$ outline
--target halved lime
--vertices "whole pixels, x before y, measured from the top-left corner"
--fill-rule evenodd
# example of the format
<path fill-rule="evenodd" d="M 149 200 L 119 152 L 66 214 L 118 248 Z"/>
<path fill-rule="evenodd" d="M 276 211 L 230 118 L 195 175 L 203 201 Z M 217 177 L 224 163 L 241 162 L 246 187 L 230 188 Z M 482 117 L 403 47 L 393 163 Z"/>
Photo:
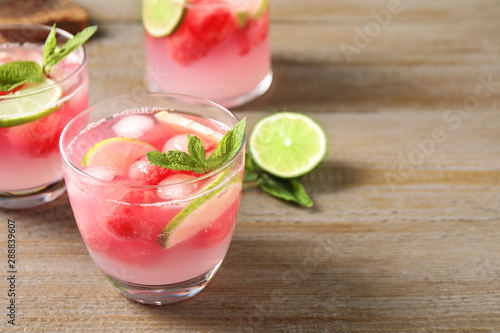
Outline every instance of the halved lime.
<path fill-rule="evenodd" d="M 147 32 L 154 37 L 163 37 L 172 33 L 178 26 L 184 14 L 185 8 L 185 0 L 143 0 L 142 15 L 143 24 Z"/>
<path fill-rule="evenodd" d="M 326 137 L 324 132 L 320 126 L 313 120 L 309 117 L 302 114 L 289 112 L 280 112 L 262 119 L 257 123 L 252 132 L 249 141 L 249 145 L 250 151 L 256 163 L 264 170 L 276 176 L 284 178 L 293 178 L 306 174 L 319 164 L 325 155 L 326 151 Z"/>
<path fill-rule="evenodd" d="M 239 197 L 239 193 L 242 188 L 241 178 L 238 173 L 228 184 L 223 184 L 228 177 L 230 170 L 226 170 L 219 175 L 215 180 L 206 187 L 203 191 L 207 191 L 208 193 L 195 199 L 178 213 L 167 225 L 159 236 L 158 243 L 163 247 L 167 249 L 191 237 L 218 218 L 220 214 L 224 213 L 225 207 L 229 207 Z"/>
<path fill-rule="evenodd" d="M 41 83 L 28 83 L 21 89 L 10 95 L 4 95 L 4 99 L 0 100 L 0 127 L 10 127 L 19 125 L 33 121 L 44 117 L 50 114 L 60 108 L 63 104 L 56 104 L 62 95 L 62 88 L 52 80 L 48 79 Z"/>
<path fill-rule="evenodd" d="M 121 174 L 125 174 L 129 168 L 135 161 L 143 156 L 148 152 L 156 150 L 156 148 L 148 143 L 133 139 L 121 137 L 116 137 L 112 138 L 106 139 L 94 145 L 85 155 L 82 160 L 82 166 L 89 167 L 110 167 L 116 169 Z"/>

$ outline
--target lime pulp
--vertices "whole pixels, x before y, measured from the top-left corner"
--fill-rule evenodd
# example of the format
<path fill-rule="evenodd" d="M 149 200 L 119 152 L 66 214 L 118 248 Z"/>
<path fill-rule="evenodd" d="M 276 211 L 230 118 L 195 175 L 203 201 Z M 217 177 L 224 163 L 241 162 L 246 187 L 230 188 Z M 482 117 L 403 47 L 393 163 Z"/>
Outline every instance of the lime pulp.
<path fill-rule="evenodd" d="M 302 114 L 289 112 L 280 112 L 267 117 L 259 121 L 252 132 L 249 141 L 249 145 L 250 151 L 256 163 L 264 170 L 276 176 L 284 178 L 294 178 L 306 174 L 316 167 L 324 157 L 326 152 L 326 137 L 324 132 L 320 126 L 308 116 Z"/>
<path fill-rule="evenodd" d="M 60 99 L 62 95 L 62 88 L 52 80 L 48 79 L 41 83 L 28 83 L 21 89 L 9 95 L 5 95 L 0 102 L 0 127 L 10 127 L 19 125 L 34 121 L 44 117 L 52 113 L 61 107 L 62 103 L 57 103 Z"/>
<path fill-rule="evenodd" d="M 133 139 L 122 137 L 113 137 L 99 142 L 90 148 L 82 160 L 82 166 L 87 167 L 110 167 L 115 169 L 122 174 L 126 172 L 132 163 L 142 156 L 151 151 L 156 150 L 156 148 L 148 143 Z"/>
<path fill-rule="evenodd" d="M 143 0 L 142 15 L 143 23 L 144 27 L 149 34 L 154 37 L 164 37 L 172 33 L 177 27 L 182 19 L 185 10 L 184 6 L 186 1 L 182 0 Z"/>

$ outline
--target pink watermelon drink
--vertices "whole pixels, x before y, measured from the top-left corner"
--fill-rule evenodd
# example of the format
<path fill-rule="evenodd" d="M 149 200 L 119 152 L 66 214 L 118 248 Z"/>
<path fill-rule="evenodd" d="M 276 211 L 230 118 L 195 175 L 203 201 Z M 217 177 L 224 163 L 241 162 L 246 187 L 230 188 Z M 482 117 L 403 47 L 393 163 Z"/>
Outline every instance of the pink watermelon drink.
<path fill-rule="evenodd" d="M 153 95 L 114 98 L 89 109 L 69 123 L 61 138 L 61 148 L 65 162 L 64 169 L 68 193 L 78 227 L 89 252 L 97 266 L 121 293 L 138 302 L 152 304 L 165 304 L 179 301 L 192 296 L 204 288 L 221 263 L 228 249 L 235 225 L 241 194 L 244 159 L 243 142 L 235 149 L 236 155 L 214 171 L 176 170 L 152 164 L 151 151 L 161 156 L 182 154 L 193 155 L 189 136 L 196 136 L 204 156 L 217 155 L 219 142 L 236 122 L 236 118 L 226 110 L 212 103 L 182 95 Z M 129 109 L 123 110 L 125 104 Z"/>
<path fill-rule="evenodd" d="M 150 90 L 185 93 L 210 99 L 227 107 L 242 104 L 264 93 L 268 88 L 272 80 L 269 38 L 269 23 L 268 0 L 143 0 L 143 22 L 145 29 L 146 59 L 146 81 Z"/>
<path fill-rule="evenodd" d="M 9 208 L 28 208 L 53 200 L 65 191 L 58 143 L 60 135 L 67 122 L 88 106 L 88 75 L 84 48 L 81 46 L 53 66 L 47 74 L 41 74 L 40 82 L 27 82 L 7 91 L 0 91 L 0 207 Z M 52 28 L 44 26 L 12 26 L 0 27 L 0 35 L 8 39 L 6 43 L 0 45 L 0 83 L 5 87 L 5 74 L 13 63 L 28 62 L 42 68 L 43 62 L 44 43 Z M 57 43 L 62 44 L 73 36 L 60 30 L 54 30 Z M 14 73 L 20 69 L 12 69 Z"/>

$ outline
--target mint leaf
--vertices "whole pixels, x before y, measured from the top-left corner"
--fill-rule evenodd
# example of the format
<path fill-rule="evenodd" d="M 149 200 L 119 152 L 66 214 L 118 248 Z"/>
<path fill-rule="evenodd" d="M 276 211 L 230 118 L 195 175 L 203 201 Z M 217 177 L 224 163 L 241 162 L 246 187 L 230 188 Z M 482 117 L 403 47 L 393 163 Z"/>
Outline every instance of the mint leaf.
<path fill-rule="evenodd" d="M 246 153 L 245 155 L 245 159 L 244 182 L 250 182 L 257 181 L 257 184 L 262 190 L 271 195 L 284 200 L 294 202 L 306 207 L 312 207 L 313 203 L 299 181 L 295 179 L 285 179 L 270 174 L 261 169 L 255 162 L 250 154 Z"/>
<path fill-rule="evenodd" d="M 46 64 L 49 60 L 49 58 L 53 55 L 57 45 L 56 32 L 56 24 L 54 24 L 45 42 L 45 44 L 43 52 L 43 64 Z"/>
<path fill-rule="evenodd" d="M 202 141 L 198 137 L 187 134 L 188 138 L 188 149 L 189 155 L 196 164 L 198 166 L 202 168 L 205 172 L 210 170 L 207 170 L 207 165 L 206 154 Z"/>
<path fill-rule="evenodd" d="M 207 160 L 208 166 L 212 171 L 222 166 L 228 162 L 236 155 L 240 148 L 243 142 L 244 138 L 244 132 L 246 125 L 246 118 L 244 118 L 236 124 L 233 129 L 227 132 L 221 140 L 215 150 L 211 154 Z"/>
<path fill-rule="evenodd" d="M 59 50 L 54 49 L 47 51 L 47 60 L 44 56 L 44 72 L 49 73 L 52 67 L 63 59 L 87 41 L 97 30 L 97 26 L 90 26 L 79 32 L 74 36 L 63 44 Z M 52 47 L 53 41 L 49 41 L 49 38 L 51 38 L 50 33 L 48 37 L 45 45 L 49 44 L 49 47 Z M 52 28 L 55 30 L 55 27 Z"/>
<path fill-rule="evenodd" d="M 190 155 L 184 152 L 178 151 L 169 151 L 166 153 L 162 153 L 158 151 L 154 151 L 146 153 L 148 160 L 150 164 L 156 165 L 161 167 L 168 168 L 174 170 L 190 170 L 195 172 L 201 174 L 205 172 L 204 166 L 200 166 Z"/>
<path fill-rule="evenodd" d="M 29 82 L 40 83 L 44 81 L 46 77 L 45 74 L 49 73 L 51 68 L 90 38 L 98 28 L 95 26 L 89 27 L 78 33 L 72 38 L 67 41 L 58 51 L 56 47 L 57 42 L 56 37 L 56 30 L 54 24 L 45 42 L 42 58 L 43 64 L 43 68 L 34 61 L 18 61 L 10 62 L 0 66 L 0 91 L 9 91 L 25 83 Z"/>
<path fill-rule="evenodd" d="M 257 185 L 263 190 L 269 194 L 282 199 L 295 202 L 303 206 L 308 207 L 312 207 L 314 202 L 309 198 L 302 185 L 297 180 L 293 179 L 285 179 L 276 177 L 271 175 L 267 173 L 263 173 L 257 181 Z"/>
<path fill-rule="evenodd" d="M 249 153 L 246 153 L 245 156 L 244 180 L 244 182 L 251 182 L 256 181 L 259 177 L 261 172 L 262 172 L 261 168 L 257 165 Z"/>
<path fill-rule="evenodd" d="M 177 151 L 170 151 L 163 153 L 156 151 L 147 153 L 149 163 L 155 165 L 174 170 L 189 170 L 201 174 L 215 170 L 227 163 L 236 155 L 244 140 L 244 131 L 246 124 L 246 118 L 237 123 L 234 128 L 230 130 L 226 133 L 208 159 L 206 157 L 206 152 L 204 148 L 201 139 L 195 136 L 188 135 L 188 153 Z"/>
<path fill-rule="evenodd" d="M 0 66 L 0 91 L 9 91 L 25 83 L 29 82 L 33 82 L 37 83 L 45 81 L 45 76 L 41 67 L 36 62 L 30 61 L 13 61 Z"/>
<path fill-rule="evenodd" d="M 214 170 L 221 166 L 225 164 L 226 157 L 230 155 L 231 150 L 231 146 L 230 148 L 231 142 L 230 138 L 232 135 L 232 133 L 228 131 L 221 140 L 215 150 L 211 154 L 207 160 L 208 167 L 213 170 Z"/>

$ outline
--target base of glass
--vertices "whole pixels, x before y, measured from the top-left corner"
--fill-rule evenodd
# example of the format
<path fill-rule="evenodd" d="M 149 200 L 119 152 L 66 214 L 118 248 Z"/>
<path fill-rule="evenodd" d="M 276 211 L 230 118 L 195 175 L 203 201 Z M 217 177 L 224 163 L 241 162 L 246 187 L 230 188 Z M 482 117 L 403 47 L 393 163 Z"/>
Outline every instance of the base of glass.
<path fill-rule="evenodd" d="M 257 98 L 265 93 L 269 88 L 272 82 L 273 72 L 269 71 L 265 77 L 259 83 L 255 88 L 248 92 L 242 95 L 230 97 L 222 99 L 217 99 L 213 101 L 227 108 L 231 108 L 234 107 L 239 106 Z"/>
<path fill-rule="evenodd" d="M 64 179 L 52 184 L 38 188 L 25 191 L 7 192 L 0 191 L 0 208 L 11 209 L 24 209 L 36 207 L 53 201 L 63 194 L 66 189 Z"/>
<path fill-rule="evenodd" d="M 208 272 L 190 280 L 175 284 L 150 286 L 135 284 L 119 280 L 103 273 L 110 283 L 124 296 L 138 303 L 153 305 L 163 305 L 175 303 L 185 300 L 192 297 L 201 292 L 213 277 L 223 261 L 221 260 L 213 269 Z"/>
<path fill-rule="evenodd" d="M 227 108 L 230 108 L 242 105 L 264 94 L 269 88 L 272 82 L 273 74 L 272 70 L 270 70 L 263 79 L 258 83 L 256 87 L 249 91 L 241 95 L 227 97 L 227 98 L 214 99 L 204 96 L 198 96 L 196 97 L 206 98 Z M 189 94 L 189 92 L 171 91 L 165 91 L 159 87 L 156 83 L 152 82 L 146 75 L 145 83 L 148 91 L 153 92 L 180 93 L 185 93 Z"/>

